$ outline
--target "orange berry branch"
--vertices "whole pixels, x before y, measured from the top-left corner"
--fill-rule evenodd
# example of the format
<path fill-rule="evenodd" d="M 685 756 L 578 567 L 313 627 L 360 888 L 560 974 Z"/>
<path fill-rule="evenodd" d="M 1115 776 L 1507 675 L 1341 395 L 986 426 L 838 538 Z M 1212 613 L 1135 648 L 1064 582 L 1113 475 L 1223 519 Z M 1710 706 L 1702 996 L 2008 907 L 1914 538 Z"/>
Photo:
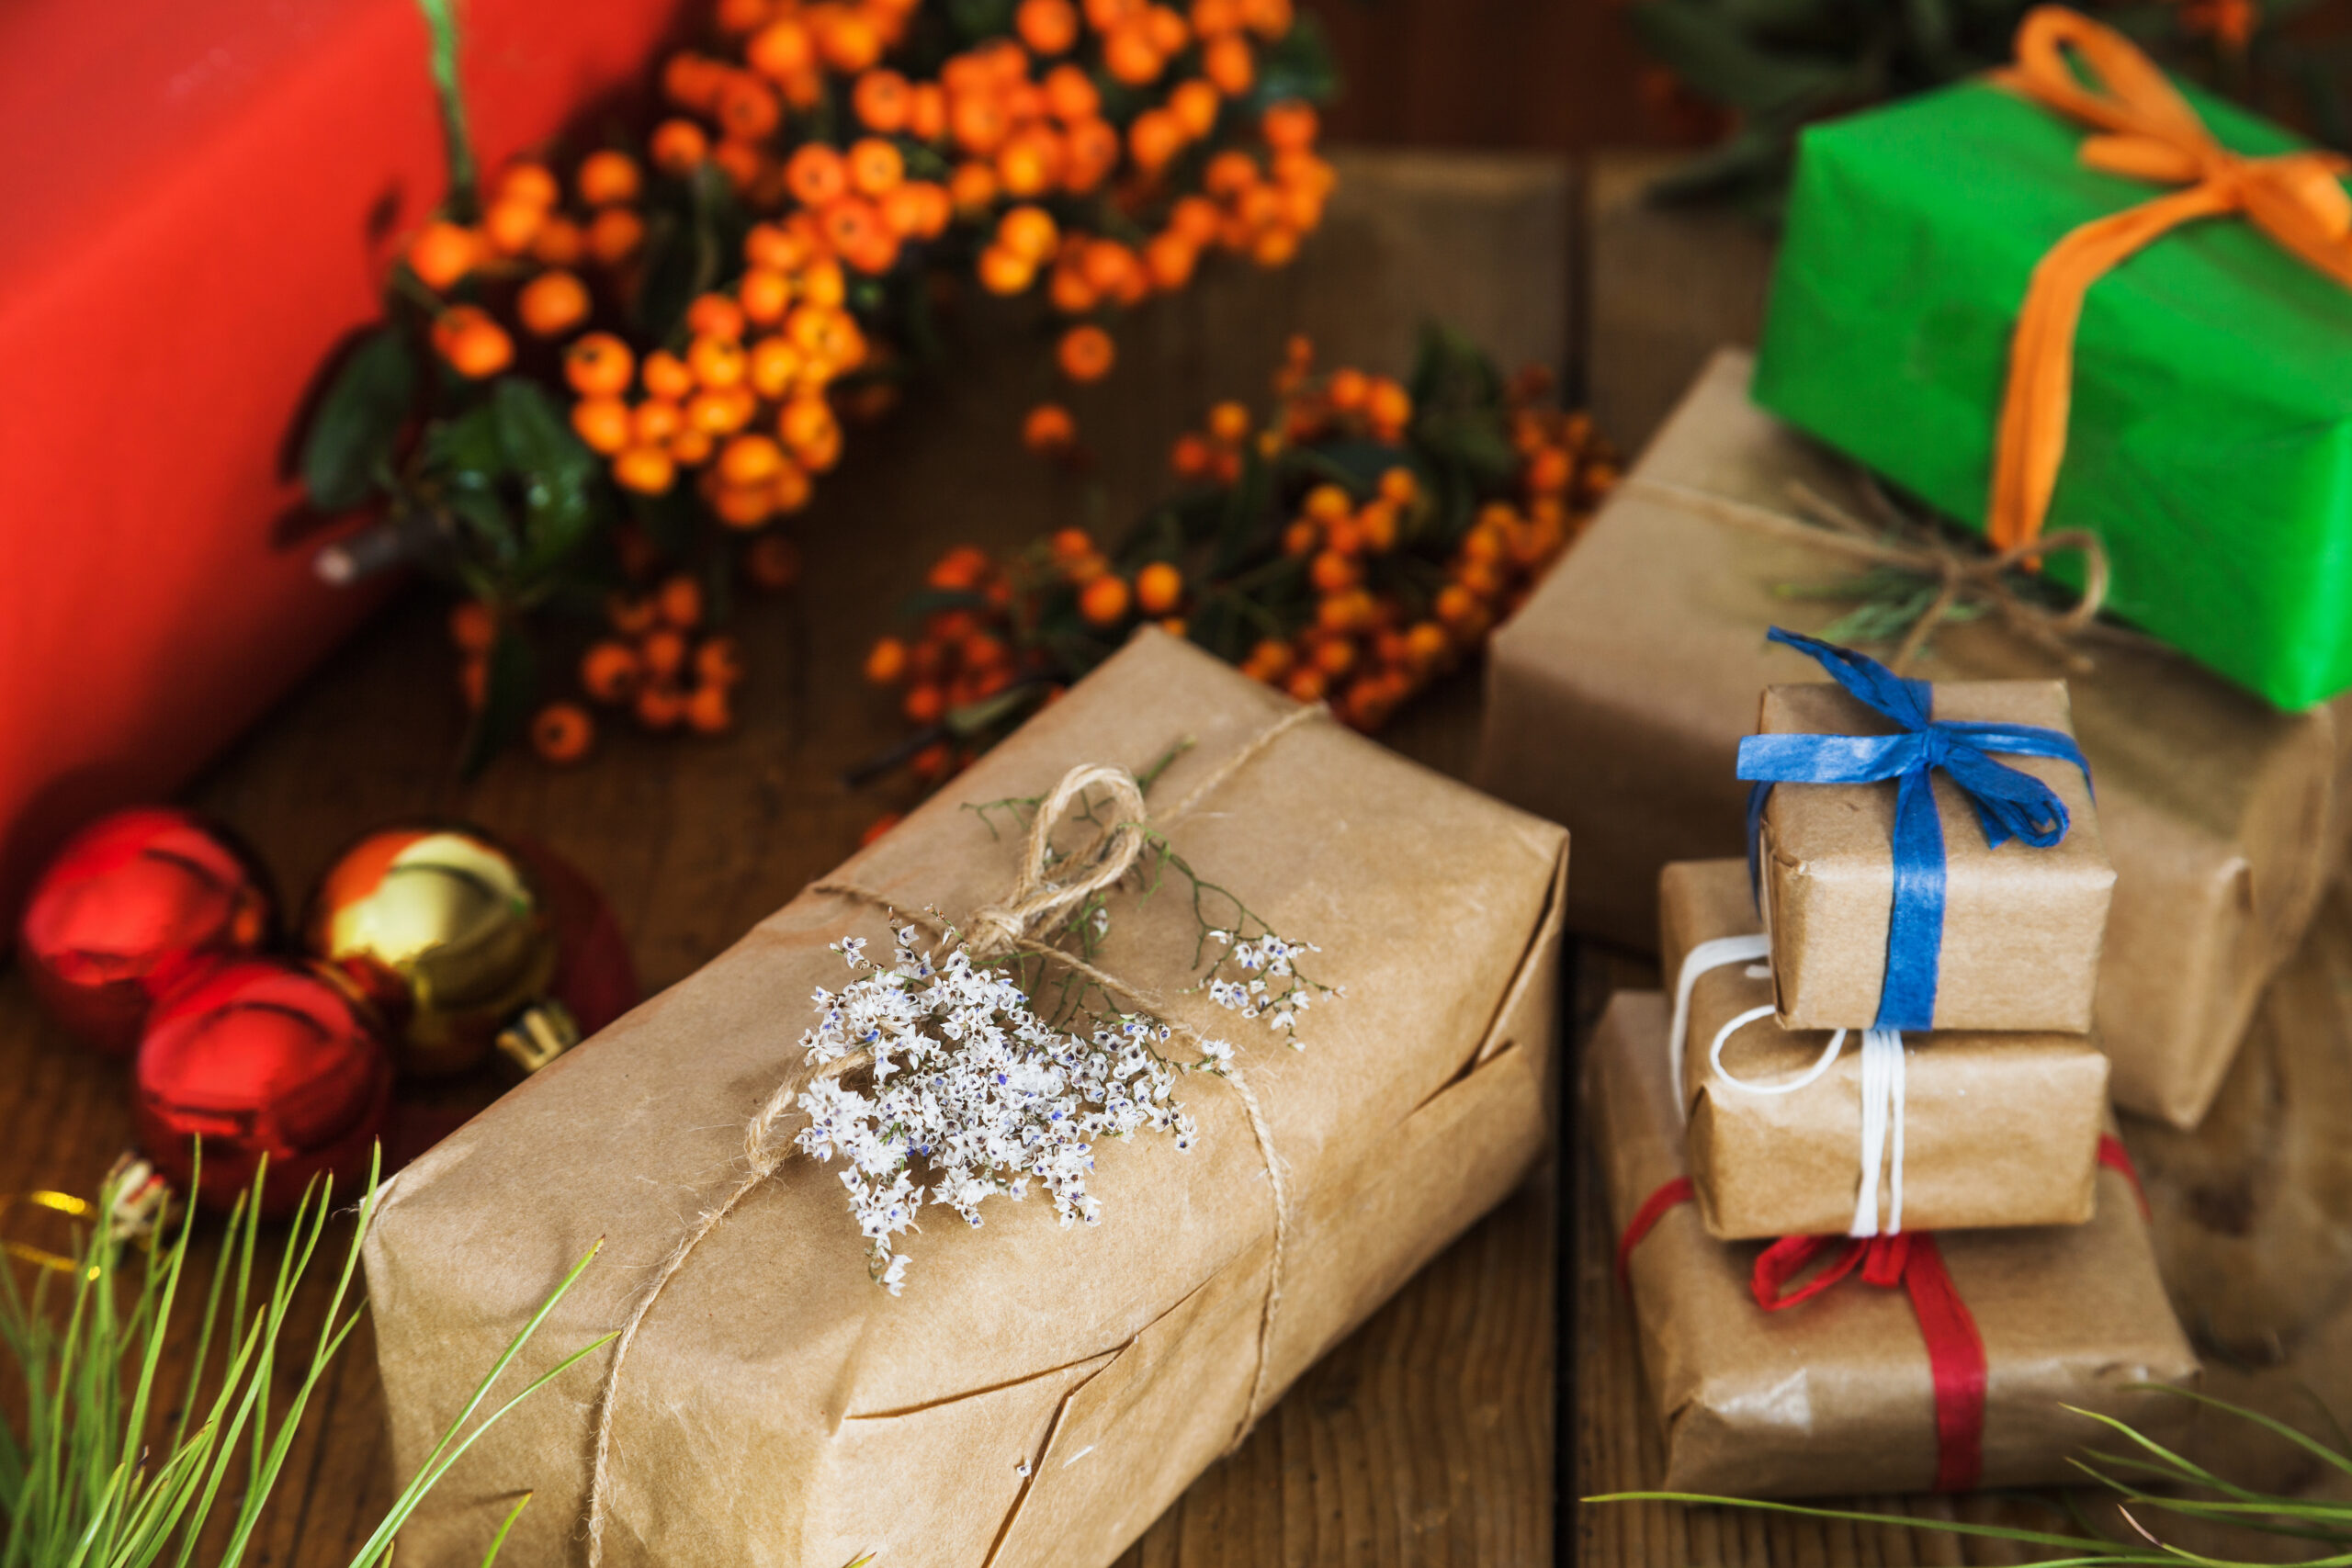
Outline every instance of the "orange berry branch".
<path fill-rule="evenodd" d="M 868 681 L 893 691 L 912 733 L 857 773 L 871 778 L 904 763 L 927 784 L 947 776 L 1116 649 L 1137 624 L 1151 620 L 1304 701 L 1328 700 L 1348 724 L 1376 730 L 1402 703 L 1476 650 L 1525 598 L 1616 480 L 1616 461 L 1584 413 L 1564 412 L 1548 400 L 1549 375 L 1532 369 L 1506 381 L 1479 352 L 1442 329 L 1430 328 L 1408 384 L 1346 367 L 1317 373 L 1308 342 L 1294 338 L 1275 382 L 1272 415 L 1261 423 L 1241 402 L 1221 402 L 1170 454 L 1179 489 L 1106 549 L 1083 529 L 1066 528 L 1000 560 L 969 545 L 942 556 L 909 609 L 909 631 L 878 639 L 865 661 Z M 1054 404 L 1030 415 L 1031 445 L 1050 452 L 1062 427 Z"/>
<path fill-rule="evenodd" d="M 322 573 L 341 581 L 402 559 L 440 568 L 480 608 L 463 615 L 460 686 L 478 713 L 470 764 L 524 734 L 551 761 L 585 756 L 595 738 L 590 703 L 626 710 L 649 728 L 724 729 L 741 659 L 696 638 L 732 600 L 735 579 L 781 588 L 797 572 L 786 521 L 842 456 L 844 422 L 885 412 L 905 376 L 937 355 L 932 318 L 943 279 L 967 276 L 996 295 L 1040 294 L 1059 319 L 1054 361 L 1070 381 L 1097 381 L 1115 366 L 1115 318 L 1156 294 L 1182 289 L 1213 251 L 1280 266 L 1319 222 L 1333 175 L 1314 149 L 1330 73 L 1318 36 L 1284 0 L 1193 0 L 1188 9 L 1136 0 L 717 0 L 703 39 L 665 61 L 658 83 L 666 115 L 638 141 L 519 161 L 476 186 L 445 0 L 422 0 L 432 21 L 452 167 L 444 209 L 408 239 L 387 283 L 385 320 L 347 353 L 306 434 L 303 477 L 321 512 L 380 508 L 383 520 L 322 555 Z M 578 702 L 552 691 L 528 625 L 537 611 L 604 605 L 577 664 Z M 1076 426 L 1059 412 L 1023 431 L 1030 445 L 1072 446 Z M 642 613 L 684 582 L 704 594 L 692 616 Z"/>

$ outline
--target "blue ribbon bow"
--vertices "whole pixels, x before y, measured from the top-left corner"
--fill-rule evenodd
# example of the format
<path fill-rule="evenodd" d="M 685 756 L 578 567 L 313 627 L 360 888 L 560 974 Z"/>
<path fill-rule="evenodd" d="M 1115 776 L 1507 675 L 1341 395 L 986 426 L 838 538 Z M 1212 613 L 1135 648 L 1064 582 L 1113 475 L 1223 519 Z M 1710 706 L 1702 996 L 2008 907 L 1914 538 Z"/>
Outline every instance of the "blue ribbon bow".
<path fill-rule="evenodd" d="M 1992 848 L 2013 837 L 2042 849 L 2062 842 L 2070 826 L 2067 809 L 2049 784 L 1992 759 L 1993 751 L 2073 761 L 2090 783 L 2088 763 L 2071 737 L 2045 727 L 1933 719 L 1931 684 L 1898 676 L 1866 655 L 1774 627 L 1769 638 L 1813 657 L 1854 697 L 1904 728 L 1893 736 L 1783 734 L 1749 736 L 1740 741 L 1736 777 L 1756 783 L 1747 806 L 1751 875 L 1755 874 L 1764 803 L 1775 783 L 1853 784 L 1898 781 L 1893 843 L 1894 883 L 1887 955 L 1876 1029 L 1927 1031 L 1933 1023 L 1945 901 L 1946 851 L 1930 777 L 1939 767 L 1967 794 Z"/>

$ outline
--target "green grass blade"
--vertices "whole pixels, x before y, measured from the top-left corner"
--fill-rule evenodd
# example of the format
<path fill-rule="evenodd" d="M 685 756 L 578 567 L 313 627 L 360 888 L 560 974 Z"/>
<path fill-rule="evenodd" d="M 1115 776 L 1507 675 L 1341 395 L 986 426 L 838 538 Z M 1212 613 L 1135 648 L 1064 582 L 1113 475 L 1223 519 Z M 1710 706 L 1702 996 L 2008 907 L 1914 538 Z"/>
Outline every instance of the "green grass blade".
<path fill-rule="evenodd" d="M 526 1491 L 506 1516 L 492 1541 L 481 1564 L 481 1568 L 493 1568 L 497 1558 L 509 1534 L 524 1510 L 531 1501 L 534 1494 Z"/>
<path fill-rule="evenodd" d="M 486 1399 L 492 1386 L 600 1253 L 605 1241 L 600 1237 L 540 1305 L 496 1359 L 373 1534 L 354 1558 L 355 1568 L 372 1563 L 431 1488 L 473 1442 L 523 1400 L 585 1357 L 617 1337 L 611 1334 L 563 1359 L 488 1417 L 460 1442 L 458 1433 Z"/>
<path fill-rule="evenodd" d="M 1996 1526 L 1916 1517 L 1896 1514 L 1823 1507 L 1776 1501 L 1669 1492 L 1636 1492 L 1600 1495 L 1581 1499 L 1588 1504 L 1627 1502 L 1671 1502 L 1692 1506 L 1733 1507 L 1799 1517 L 1951 1532 L 2093 1553 L 2089 1561 L 2130 1561 L 2096 1554 L 2110 1550 L 2111 1544 L 2098 1540 Z"/>
<path fill-rule="evenodd" d="M 2289 1441 L 2347 1475 L 2352 1475 L 2352 1457 L 2265 1414 L 2199 1391 L 2165 1384 L 2140 1384 L 2132 1387 L 2162 1393 L 2214 1409 L 2260 1427 Z"/>

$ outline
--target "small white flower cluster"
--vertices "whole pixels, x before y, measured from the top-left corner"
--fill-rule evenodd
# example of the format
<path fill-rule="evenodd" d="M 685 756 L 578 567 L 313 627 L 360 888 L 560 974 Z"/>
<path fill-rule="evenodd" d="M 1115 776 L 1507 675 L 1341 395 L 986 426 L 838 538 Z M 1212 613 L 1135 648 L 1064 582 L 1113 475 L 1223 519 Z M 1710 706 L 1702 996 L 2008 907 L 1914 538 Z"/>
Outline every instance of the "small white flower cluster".
<path fill-rule="evenodd" d="M 1292 1049 L 1305 1049 L 1295 1032 L 1299 1017 L 1309 1010 L 1317 990 L 1336 997 L 1344 992 L 1306 982 L 1295 970 L 1298 956 L 1321 950 L 1313 943 L 1286 942 L 1270 931 L 1254 940 L 1235 941 L 1235 932 L 1212 929 L 1207 937 L 1226 950 L 1209 969 L 1204 987 L 1213 1000 L 1250 1020 L 1264 1016 L 1269 1028 L 1284 1033 Z M 1227 964 L 1234 964 L 1243 978 L 1224 978 L 1221 974 Z"/>
<path fill-rule="evenodd" d="M 1103 1021 L 1089 1038 L 1063 1032 L 1043 1020 L 1007 972 L 974 962 L 960 946 L 942 958 L 921 951 L 911 926 L 894 928 L 894 952 L 888 966 L 864 957 L 864 941 L 849 937 L 833 947 L 860 976 L 839 993 L 815 992 L 819 1021 L 801 1041 L 811 1061 L 825 1065 L 862 1052 L 865 1066 L 814 1081 L 797 1101 L 809 1120 L 796 1144 L 817 1161 L 846 1160 L 842 1176 L 877 1281 L 899 1294 L 908 1261 L 892 1238 L 911 1228 L 924 1201 L 946 1206 L 978 1227 L 980 1201 L 996 1193 L 1021 1200 L 1033 1179 L 1050 1195 L 1064 1226 L 1100 1220 L 1100 1202 L 1085 1190 L 1096 1140 L 1149 1130 L 1174 1134 L 1179 1149 L 1190 1148 L 1195 1125 L 1171 1097 L 1179 1067 L 1159 1051 L 1172 1032 L 1164 1022 L 1125 1015 Z M 1224 1072 L 1232 1048 L 1213 1041 L 1198 1070 Z M 847 1078 L 871 1079 L 869 1090 L 850 1087 Z"/>

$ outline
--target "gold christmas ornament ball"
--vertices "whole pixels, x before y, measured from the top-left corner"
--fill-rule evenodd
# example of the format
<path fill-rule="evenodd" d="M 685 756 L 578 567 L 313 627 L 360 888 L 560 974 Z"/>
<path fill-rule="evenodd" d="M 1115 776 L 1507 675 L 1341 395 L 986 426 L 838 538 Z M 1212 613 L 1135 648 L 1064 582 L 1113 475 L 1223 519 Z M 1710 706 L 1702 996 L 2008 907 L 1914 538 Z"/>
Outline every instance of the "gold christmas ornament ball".
<path fill-rule="evenodd" d="M 557 942 L 546 898 L 521 860 L 488 834 L 462 826 L 400 826 L 371 831 L 344 851 L 320 880 L 303 920 L 304 943 L 312 955 L 351 976 L 391 1021 L 401 1067 L 412 1075 L 441 1077 L 480 1066 L 525 1007 L 544 997 L 557 964 Z"/>

